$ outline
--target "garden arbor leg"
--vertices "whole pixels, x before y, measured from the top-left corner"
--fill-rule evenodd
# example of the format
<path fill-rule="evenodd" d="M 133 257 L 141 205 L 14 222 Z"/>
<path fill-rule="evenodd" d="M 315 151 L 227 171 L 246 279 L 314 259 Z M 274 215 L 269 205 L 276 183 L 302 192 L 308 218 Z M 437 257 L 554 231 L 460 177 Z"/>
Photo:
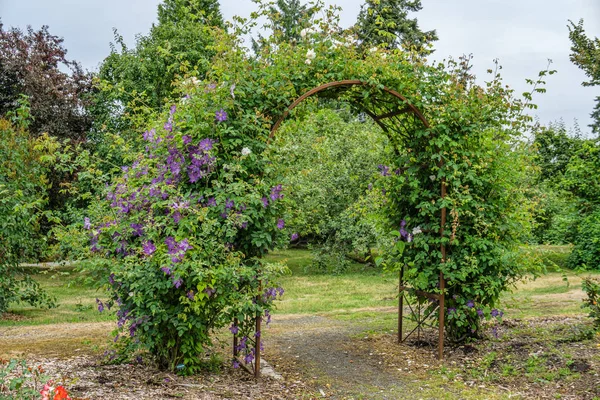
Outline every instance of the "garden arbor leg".
<path fill-rule="evenodd" d="M 399 273 L 399 289 L 398 320 L 398 343 L 402 343 L 403 321 L 403 289 L 404 285 L 403 278 L 404 268 L 403 264 Z"/>
<path fill-rule="evenodd" d="M 254 375 L 256 380 L 260 379 L 260 367 L 261 355 L 260 344 L 262 339 L 261 336 L 261 325 L 262 317 L 259 315 L 256 320 L 256 333 L 259 335 L 255 339 L 255 368 Z"/>

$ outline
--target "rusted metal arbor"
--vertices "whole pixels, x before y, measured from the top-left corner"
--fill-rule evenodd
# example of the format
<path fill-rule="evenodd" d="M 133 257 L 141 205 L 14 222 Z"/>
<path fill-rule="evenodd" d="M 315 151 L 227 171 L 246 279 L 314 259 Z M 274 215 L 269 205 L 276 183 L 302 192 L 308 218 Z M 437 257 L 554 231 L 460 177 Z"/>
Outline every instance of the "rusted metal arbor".
<path fill-rule="evenodd" d="M 413 129 L 429 129 L 429 124 L 421 112 L 402 95 L 393 89 L 376 87 L 366 82 L 358 80 L 343 80 L 323 84 L 306 92 L 290 105 L 272 127 L 269 138 L 269 142 L 273 138 L 283 122 L 290 112 L 309 97 L 314 96 L 329 98 L 343 98 L 358 110 L 370 116 L 382 129 L 386 133 L 395 132 L 404 137 L 408 137 Z M 402 342 L 415 333 L 419 336 L 423 327 L 432 325 L 428 322 L 438 311 L 438 359 L 443 359 L 445 310 L 444 301 L 445 280 L 443 273 L 439 272 L 439 285 L 440 293 L 431 293 L 419 291 L 406 286 L 404 278 L 404 266 L 399 273 L 398 332 L 398 343 Z M 404 307 L 405 301 L 411 312 L 410 319 L 416 322 L 417 326 L 405 335 L 403 331 Z M 260 377 L 260 340 L 256 340 L 254 371 L 255 378 Z M 446 207 L 441 209 L 439 234 L 443 237 L 446 220 Z M 440 191 L 440 199 L 446 198 L 446 181 L 442 180 Z M 259 314 L 256 319 L 256 331 L 260 333 L 262 318 Z M 446 247 L 442 242 L 441 246 L 442 262 L 446 262 Z M 237 336 L 234 335 L 234 357 L 237 357 Z M 433 300 L 427 307 L 422 307 L 423 298 Z M 394 135 L 388 135 L 395 148 L 399 147 L 399 143 L 394 143 Z M 409 301 L 411 297 L 417 297 L 417 302 L 414 307 Z M 356 89 L 368 89 L 369 96 L 365 96 L 365 92 Z"/>

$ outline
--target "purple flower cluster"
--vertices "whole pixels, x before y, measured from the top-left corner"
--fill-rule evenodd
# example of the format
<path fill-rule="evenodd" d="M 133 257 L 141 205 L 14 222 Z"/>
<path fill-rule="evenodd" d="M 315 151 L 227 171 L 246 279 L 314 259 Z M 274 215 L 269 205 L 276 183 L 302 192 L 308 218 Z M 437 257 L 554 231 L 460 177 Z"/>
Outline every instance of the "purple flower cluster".
<path fill-rule="evenodd" d="M 152 241 L 147 241 L 143 243 L 143 251 L 146 256 L 151 256 L 156 250 L 156 246 L 154 245 Z"/>
<path fill-rule="evenodd" d="M 103 312 L 104 310 L 104 304 L 97 298 L 96 297 L 96 301 L 97 307 L 99 312 Z"/>
<path fill-rule="evenodd" d="M 410 243 L 413 239 L 413 235 L 406 230 L 406 224 L 407 224 L 405 220 L 402 220 L 400 224 L 400 228 L 399 232 L 400 234 L 400 238 L 405 241 Z"/>
<path fill-rule="evenodd" d="M 385 177 L 390 175 L 389 171 L 389 167 L 379 163 L 378 168 L 380 170 L 380 174 Z"/>
<path fill-rule="evenodd" d="M 263 294 L 263 298 L 265 302 L 271 300 L 275 300 L 279 294 L 280 298 L 284 293 L 284 289 L 280 287 L 276 288 L 272 287 L 265 289 L 265 293 Z"/>
<path fill-rule="evenodd" d="M 159 141 L 158 137 L 156 136 L 156 132 L 154 128 L 150 130 L 143 133 L 143 139 L 149 142 L 154 143 L 158 143 Z"/>
<path fill-rule="evenodd" d="M 178 243 L 173 237 L 166 237 L 165 242 L 168 248 L 168 253 L 172 256 L 171 259 L 172 262 L 175 263 L 181 262 L 183 258 L 188 250 L 192 249 L 192 247 L 189 243 L 188 239 L 184 239 Z"/>
<path fill-rule="evenodd" d="M 131 227 L 133 231 L 133 235 L 136 236 L 140 237 L 144 235 L 143 226 L 144 225 L 140 224 L 131 223 L 130 226 Z"/>
<path fill-rule="evenodd" d="M 282 229 L 285 227 L 285 221 L 282 219 L 278 219 L 277 226 L 277 228 L 281 230 Z"/>
<path fill-rule="evenodd" d="M 190 183 L 194 183 L 208 175 L 212 170 L 216 158 L 210 156 L 209 151 L 213 148 L 215 141 L 207 138 L 202 140 L 201 140 L 197 146 L 188 146 L 189 155 L 191 160 L 190 164 L 188 167 L 188 175 Z"/>
<path fill-rule="evenodd" d="M 299 237 L 298 233 L 293 233 L 291 236 L 291 240 L 292 242 L 297 240 Z"/>
<path fill-rule="evenodd" d="M 280 184 L 278 185 L 277 185 L 271 189 L 270 199 L 273 201 L 275 201 L 279 199 L 281 199 L 285 196 L 281 193 L 283 189 L 283 188 L 281 184 Z"/>
<path fill-rule="evenodd" d="M 173 279 L 173 286 L 178 289 L 183 285 L 183 280 L 180 278 L 176 278 L 178 279 Z"/>

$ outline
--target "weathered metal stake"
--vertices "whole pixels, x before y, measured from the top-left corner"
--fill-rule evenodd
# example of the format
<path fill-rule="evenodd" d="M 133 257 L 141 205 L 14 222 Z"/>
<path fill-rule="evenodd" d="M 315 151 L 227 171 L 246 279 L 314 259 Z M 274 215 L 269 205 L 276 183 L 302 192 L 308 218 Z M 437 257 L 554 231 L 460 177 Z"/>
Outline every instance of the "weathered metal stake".
<path fill-rule="evenodd" d="M 403 264 L 399 272 L 399 295 L 398 314 L 399 312 L 398 319 L 398 343 L 402 343 L 403 321 L 403 298 L 404 296 L 403 291 L 404 283 L 403 278 L 404 270 L 404 266 Z"/>
<path fill-rule="evenodd" d="M 255 338 L 255 368 L 254 375 L 256 380 L 260 380 L 260 366 L 261 356 L 260 343 L 262 339 L 261 329 L 261 325 L 262 317 L 259 315 L 256 320 L 256 332 L 258 333 L 258 337 Z"/>

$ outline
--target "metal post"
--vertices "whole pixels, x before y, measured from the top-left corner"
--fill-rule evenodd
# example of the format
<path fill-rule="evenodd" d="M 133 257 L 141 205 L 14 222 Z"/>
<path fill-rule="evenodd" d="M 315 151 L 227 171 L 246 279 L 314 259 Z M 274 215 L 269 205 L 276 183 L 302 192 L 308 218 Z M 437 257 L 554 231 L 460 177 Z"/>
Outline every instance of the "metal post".
<path fill-rule="evenodd" d="M 399 292 L 398 315 L 398 343 L 402 343 L 403 321 L 403 295 L 404 289 L 403 291 L 404 283 L 403 278 L 404 268 L 403 264 L 399 272 Z"/>
<path fill-rule="evenodd" d="M 237 358 L 238 354 L 238 349 L 237 351 L 238 343 L 238 338 L 237 334 L 234 334 L 233 337 L 233 357 L 236 358 Z M 234 326 L 238 326 L 238 320 L 236 319 L 234 319 L 233 324 L 234 322 Z"/>
<path fill-rule="evenodd" d="M 260 343 L 262 339 L 261 336 L 262 336 L 261 331 L 261 325 L 262 317 L 259 315 L 256 320 L 256 332 L 260 334 L 255 338 L 255 369 L 254 373 L 255 377 L 256 380 L 260 379 L 260 366 L 261 356 L 260 347 Z"/>

